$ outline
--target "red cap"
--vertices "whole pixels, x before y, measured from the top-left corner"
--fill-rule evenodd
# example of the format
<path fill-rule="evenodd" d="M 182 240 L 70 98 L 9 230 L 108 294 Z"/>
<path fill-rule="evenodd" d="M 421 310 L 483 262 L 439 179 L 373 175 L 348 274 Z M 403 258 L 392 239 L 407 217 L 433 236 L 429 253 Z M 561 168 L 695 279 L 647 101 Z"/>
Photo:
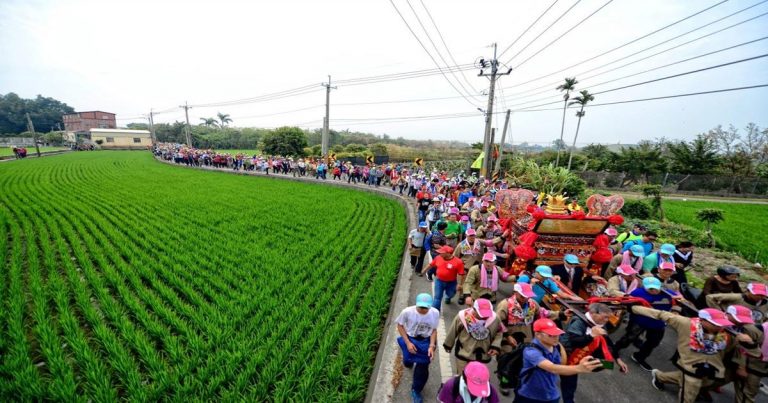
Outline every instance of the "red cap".
<path fill-rule="evenodd" d="M 564 330 L 559 329 L 555 323 L 551 320 L 546 318 L 542 318 L 535 321 L 533 327 L 534 332 L 542 332 L 551 336 L 558 336 L 566 332 L 562 331 Z"/>
<path fill-rule="evenodd" d="M 444 253 L 453 253 L 454 251 L 453 247 L 449 246 L 450 245 L 445 245 L 438 249 L 437 252 L 441 254 Z"/>

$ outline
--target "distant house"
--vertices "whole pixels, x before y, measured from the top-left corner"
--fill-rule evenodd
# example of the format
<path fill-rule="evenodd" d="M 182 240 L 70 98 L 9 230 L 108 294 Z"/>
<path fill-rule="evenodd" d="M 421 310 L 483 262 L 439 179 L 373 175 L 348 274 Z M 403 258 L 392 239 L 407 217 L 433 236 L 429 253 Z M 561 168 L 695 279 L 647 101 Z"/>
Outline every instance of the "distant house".
<path fill-rule="evenodd" d="M 116 128 L 116 115 L 112 113 L 100 111 L 88 111 L 84 112 L 78 112 L 71 114 L 67 114 L 62 117 L 64 123 L 65 131 L 78 133 L 81 132 L 87 132 L 93 128 L 113 129 Z"/>
<path fill-rule="evenodd" d="M 116 129 L 116 114 L 102 111 L 86 111 L 67 114 L 62 116 L 65 129 L 65 141 L 72 143 L 76 143 L 79 141 L 89 142 L 90 138 L 90 129 Z"/>
<path fill-rule="evenodd" d="M 152 144 L 150 133 L 148 130 L 107 129 L 101 129 L 93 128 L 89 130 L 90 138 L 92 143 L 100 144 L 103 149 L 145 149 Z"/>

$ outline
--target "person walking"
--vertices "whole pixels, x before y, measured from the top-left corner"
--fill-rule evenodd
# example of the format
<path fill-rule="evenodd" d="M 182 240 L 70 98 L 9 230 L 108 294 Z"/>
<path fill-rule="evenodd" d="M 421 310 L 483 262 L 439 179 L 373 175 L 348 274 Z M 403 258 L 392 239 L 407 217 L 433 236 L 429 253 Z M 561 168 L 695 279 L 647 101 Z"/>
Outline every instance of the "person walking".
<path fill-rule="evenodd" d="M 673 313 L 635 305 L 631 307 L 632 313 L 665 322 L 668 326 L 677 332 L 677 352 L 675 356 L 674 363 L 678 370 L 665 372 L 653 369 L 651 383 L 657 390 L 663 390 L 666 384 L 679 384 L 679 400 L 684 403 L 695 403 L 701 389 L 711 385 L 725 377 L 725 369 L 723 358 L 726 352 L 735 346 L 737 342 L 749 343 L 753 341 L 746 334 L 732 337 L 725 332 L 725 328 L 734 324 L 726 319 L 725 313 L 716 309 L 709 308 L 701 309 L 696 318 L 688 318 Z M 751 349 L 750 353 L 756 353 L 758 349 Z"/>
<path fill-rule="evenodd" d="M 514 403 L 560 403 L 561 393 L 558 383 L 558 376 L 572 376 L 589 373 L 602 366 L 602 362 L 598 359 L 591 356 L 586 356 L 580 359 L 577 365 L 564 365 L 567 356 L 565 350 L 559 343 L 559 338 L 564 332 L 551 319 L 544 318 L 536 320 L 532 325 L 535 337 L 531 345 L 524 348 L 523 355 L 523 363 L 520 375 L 520 384 L 515 393 Z"/>
<path fill-rule="evenodd" d="M 646 360 L 663 339 L 665 332 L 666 324 L 662 321 L 631 313 L 624 335 L 615 343 L 617 355 L 624 349 L 640 341 L 643 334 L 645 334 L 645 339 L 635 353 L 631 354 L 631 359 L 644 370 L 652 372 L 653 368 Z M 652 277 L 645 277 L 642 282 L 642 287 L 634 290 L 628 294 L 633 297 L 640 298 L 646 301 L 655 309 L 668 312 L 672 307 L 672 298 L 661 291 L 662 285 L 659 279 Z"/>
<path fill-rule="evenodd" d="M 446 245 L 437 250 L 439 254 L 429 265 L 430 269 L 434 268 L 435 272 L 434 297 L 433 306 L 440 311 L 441 307 L 441 302 L 444 296 L 446 304 L 450 304 L 453 297 L 456 293 L 457 281 L 459 276 L 465 275 L 463 262 L 458 258 L 453 256 L 453 247 Z"/>
<path fill-rule="evenodd" d="M 482 263 L 471 267 L 468 271 L 463 282 L 463 293 L 462 298 L 467 306 L 471 306 L 479 298 L 484 298 L 496 303 L 496 295 L 499 288 L 499 282 L 514 282 L 516 277 L 510 274 L 495 264 L 496 260 L 496 256 L 492 253 L 485 253 L 482 258 Z"/>
<path fill-rule="evenodd" d="M 740 294 L 742 291 L 738 281 L 740 275 L 740 271 L 736 266 L 724 265 L 716 269 L 716 274 L 710 277 L 706 280 L 701 292 L 695 303 L 697 308 L 702 309 L 708 305 L 706 301 L 707 296 L 711 294 L 716 294 L 735 293 Z"/>
<path fill-rule="evenodd" d="M 408 244 L 411 268 L 417 275 L 422 276 L 422 270 L 425 254 L 426 254 L 425 243 L 427 237 L 428 227 L 427 223 L 423 221 L 419 223 L 418 228 L 411 230 L 408 237 Z"/>
<path fill-rule="evenodd" d="M 610 319 L 612 312 L 609 306 L 601 303 L 592 303 L 584 317 L 576 316 L 572 317 L 567 326 L 564 334 L 560 337 L 560 341 L 569 355 L 567 362 L 571 365 L 577 364 L 585 357 L 591 356 L 617 365 L 621 373 L 627 373 L 628 369 L 625 363 L 619 358 L 613 343 L 607 335 L 607 331 L 604 327 Z M 561 376 L 561 385 L 563 403 L 573 403 L 578 381 L 578 374 Z"/>
<path fill-rule="evenodd" d="M 486 365 L 478 362 L 471 362 L 465 367 L 463 372 L 459 375 L 451 378 L 441 385 L 437 400 L 442 403 L 499 403 L 500 401 L 498 394 L 494 386 L 490 384 L 490 373 Z"/>
<path fill-rule="evenodd" d="M 468 363 L 478 361 L 486 364 L 500 352 L 501 342 L 504 329 L 489 300 L 480 298 L 476 301 L 472 307 L 459 311 L 449 326 L 443 346 L 446 351 L 450 353 L 453 351 L 456 360 L 455 373 L 460 375 Z"/>
<path fill-rule="evenodd" d="M 407 368 L 413 368 L 413 380 L 411 390 L 411 395 L 414 403 L 423 403 L 422 391 L 427 382 L 429 375 L 429 366 L 433 358 L 437 341 L 437 329 L 439 322 L 439 311 L 432 307 L 432 296 L 426 293 L 422 293 L 416 296 L 416 304 L 404 309 L 395 320 L 400 336 L 397 341 L 401 348 L 403 357 L 403 365 Z"/>

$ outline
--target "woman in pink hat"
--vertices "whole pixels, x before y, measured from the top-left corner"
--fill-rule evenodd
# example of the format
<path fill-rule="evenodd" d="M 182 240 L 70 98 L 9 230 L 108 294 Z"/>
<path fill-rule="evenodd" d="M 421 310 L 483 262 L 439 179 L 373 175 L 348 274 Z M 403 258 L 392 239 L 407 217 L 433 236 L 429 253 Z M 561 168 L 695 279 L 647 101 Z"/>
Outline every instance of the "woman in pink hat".
<path fill-rule="evenodd" d="M 666 384 L 677 384 L 679 388 L 679 398 L 682 403 L 695 403 L 700 391 L 723 380 L 725 376 L 724 355 L 738 343 L 751 355 L 760 354 L 758 347 L 748 348 L 744 346 L 755 343 L 747 334 L 740 334 L 734 337 L 728 334 L 724 329 L 733 325 L 722 311 L 711 308 L 701 309 L 696 318 L 689 318 L 679 315 L 650 308 L 638 306 L 631 306 L 632 313 L 665 322 L 668 326 L 677 332 L 677 357 L 674 364 L 678 368 L 673 371 L 664 372 L 652 369 L 652 385 L 659 390 L 663 390 Z"/>
<path fill-rule="evenodd" d="M 478 362 L 470 362 L 465 368 L 462 374 L 452 378 L 442 384 L 437 398 L 439 402 L 446 403 L 496 403 L 500 402 L 499 396 L 494 386 L 490 384 L 490 374 L 486 365 Z"/>
<path fill-rule="evenodd" d="M 495 264 L 496 260 L 496 255 L 490 252 L 483 255 L 481 264 L 472 266 L 467 273 L 462 286 L 463 292 L 462 298 L 467 306 L 471 306 L 477 298 L 485 298 L 494 303 L 496 302 L 496 295 L 499 288 L 499 282 L 501 281 L 510 283 L 516 281 L 516 276 L 511 275 L 500 267 Z"/>

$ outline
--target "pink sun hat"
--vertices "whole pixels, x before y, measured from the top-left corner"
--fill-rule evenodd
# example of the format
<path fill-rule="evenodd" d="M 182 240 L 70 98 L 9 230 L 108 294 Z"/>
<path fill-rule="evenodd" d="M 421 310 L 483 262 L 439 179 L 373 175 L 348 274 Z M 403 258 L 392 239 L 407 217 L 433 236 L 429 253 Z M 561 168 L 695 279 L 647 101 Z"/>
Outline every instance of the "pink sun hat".
<path fill-rule="evenodd" d="M 752 317 L 752 311 L 748 308 L 744 306 L 738 305 L 732 305 L 727 308 L 726 313 L 731 315 L 739 324 L 754 324 L 754 321 Z"/>
<path fill-rule="evenodd" d="M 475 361 L 468 363 L 464 370 L 464 373 L 468 390 L 471 395 L 485 398 L 489 396 L 491 391 L 489 380 L 490 378 L 490 374 L 488 368 L 481 362 Z"/>
<path fill-rule="evenodd" d="M 724 327 L 733 326 L 733 323 L 728 320 L 726 314 L 719 310 L 711 308 L 707 308 L 699 310 L 698 317 L 707 321 L 717 326 Z"/>

